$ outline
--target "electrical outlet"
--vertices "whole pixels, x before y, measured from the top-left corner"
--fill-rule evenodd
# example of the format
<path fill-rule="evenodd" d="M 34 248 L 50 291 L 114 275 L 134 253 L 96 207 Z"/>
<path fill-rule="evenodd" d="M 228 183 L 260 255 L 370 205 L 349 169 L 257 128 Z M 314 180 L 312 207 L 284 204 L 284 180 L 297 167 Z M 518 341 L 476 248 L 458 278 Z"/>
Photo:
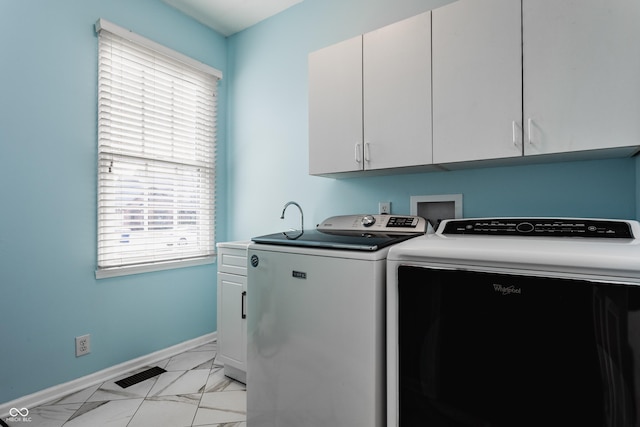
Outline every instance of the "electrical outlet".
<path fill-rule="evenodd" d="M 75 338 L 76 353 L 76 357 L 82 356 L 87 354 L 90 353 L 90 334 L 85 335 L 81 336 Z"/>
<path fill-rule="evenodd" d="M 379 214 L 390 214 L 391 212 L 391 202 L 379 202 Z"/>

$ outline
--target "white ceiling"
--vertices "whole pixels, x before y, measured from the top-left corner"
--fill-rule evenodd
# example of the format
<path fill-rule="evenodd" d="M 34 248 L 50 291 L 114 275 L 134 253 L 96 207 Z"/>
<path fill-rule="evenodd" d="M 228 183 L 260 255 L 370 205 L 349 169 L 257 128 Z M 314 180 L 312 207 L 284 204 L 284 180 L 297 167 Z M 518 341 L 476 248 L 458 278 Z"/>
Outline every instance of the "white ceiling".
<path fill-rule="evenodd" d="M 247 28 L 292 6 L 304 0 L 162 0 L 166 3 L 226 36 L 230 35 Z"/>

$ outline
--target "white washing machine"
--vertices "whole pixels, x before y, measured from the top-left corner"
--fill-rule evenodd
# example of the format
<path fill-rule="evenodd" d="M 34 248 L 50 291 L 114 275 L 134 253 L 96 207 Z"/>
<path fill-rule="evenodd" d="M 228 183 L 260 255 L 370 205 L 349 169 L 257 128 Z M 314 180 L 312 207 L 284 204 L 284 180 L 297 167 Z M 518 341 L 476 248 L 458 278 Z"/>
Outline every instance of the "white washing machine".
<path fill-rule="evenodd" d="M 388 427 L 411 426 L 450 427 L 480 426 L 536 427 L 541 426 L 640 427 L 640 225 L 635 221 L 563 218 L 481 218 L 443 221 L 436 233 L 395 245 L 388 253 L 387 322 Z"/>
<path fill-rule="evenodd" d="M 379 427 L 385 425 L 385 297 L 386 259 L 389 248 L 398 243 L 425 233 L 425 219 L 413 216 L 383 215 L 351 215 L 329 218 L 312 230 L 272 234 L 255 238 L 249 248 L 247 308 L 248 334 L 247 341 L 247 424 L 252 427 L 316 427 L 320 426 Z"/>

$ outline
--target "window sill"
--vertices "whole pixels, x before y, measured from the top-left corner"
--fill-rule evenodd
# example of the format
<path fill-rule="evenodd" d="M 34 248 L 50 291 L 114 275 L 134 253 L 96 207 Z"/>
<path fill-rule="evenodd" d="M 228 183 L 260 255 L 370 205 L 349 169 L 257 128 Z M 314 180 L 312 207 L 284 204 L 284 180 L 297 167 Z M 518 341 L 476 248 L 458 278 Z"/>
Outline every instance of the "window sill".
<path fill-rule="evenodd" d="M 150 264 L 121 267 L 116 267 L 101 269 L 97 269 L 95 272 L 96 279 L 100 279 L 107 278 L 130 275 L 180 268 L 203 265 L 212 264 L 216 261 L 216 255 L 212 256 L 186 260 L 159 262 Z"/>

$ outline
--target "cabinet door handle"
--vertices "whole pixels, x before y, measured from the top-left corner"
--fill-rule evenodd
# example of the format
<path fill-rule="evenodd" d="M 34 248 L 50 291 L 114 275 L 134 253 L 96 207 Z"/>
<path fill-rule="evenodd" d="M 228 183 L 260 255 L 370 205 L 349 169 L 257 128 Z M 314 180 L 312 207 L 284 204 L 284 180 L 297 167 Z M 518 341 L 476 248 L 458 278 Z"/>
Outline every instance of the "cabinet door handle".
<path fill-rule="evenodd" d="M 355 160 L 357 163 L 361 163 L 361 145 L 360 143 L 356 143 L 355 146 Z"/>
<path fill-rule="evenodd" d="M 245 291 L 242 292 L 241 305 L 241 317 L 242 319 L 246 319 L 246 312 L 245 310 L 246 306 L 245 301 L 246 303 L 246 298 L 247 292 Z"/>
<path fill-rule="evenodd" d="M 533 144 L 532 135 L 532 120 L 530 117 L 528 120 L 528 144 Z"/>
<path fill-rule="evenodd" d="M 364 158 L 365 162 L 370 162 L 370 143 L 368 142 L 367 141 L 364 145 Z"/>
<path fill-rule="evenodd" d="M 516 120 L 512 121 L 512 137 L 513 145 L 516 146 L 517 146 L 516 127 Z"/>

